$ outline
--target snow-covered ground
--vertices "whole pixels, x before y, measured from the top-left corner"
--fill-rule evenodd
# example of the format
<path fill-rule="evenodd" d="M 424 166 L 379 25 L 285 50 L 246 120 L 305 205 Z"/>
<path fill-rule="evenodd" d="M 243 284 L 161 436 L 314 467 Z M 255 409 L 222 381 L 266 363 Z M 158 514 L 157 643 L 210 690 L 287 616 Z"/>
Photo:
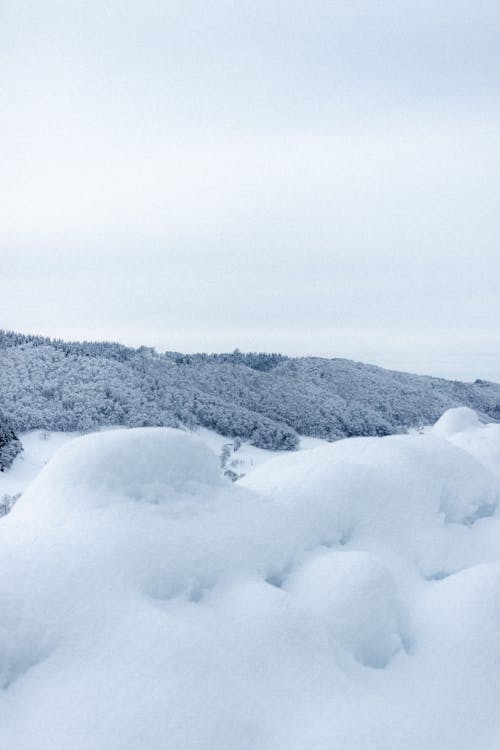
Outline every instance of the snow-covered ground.
<path fill-rule="evenodd" d="M 78 432 L 58 432 L 42 430 L 36 430 L 26 433 L 20 434 L 23 447 L 23 452 L 17 456 L 12 466 L 8 471 L 0 473 L 0 500 L 4 494 L 15 495 L 22 492 L 37 475 L 57 450 L 68 442 L 83 435 Z M 234 441 L 206 428 L 198 427 L 195 434 L 220 457 L 224 446 L 230 446 L 229 455 L 225 466 L 239 475 L 244 475 L 263 463 L 277 457 L 280 453 L 259 448 L 244 442 L 234 451 Z M 308 450 L 326 444 L 324 440 L 316 438 L 302 437 L 300 443 L 300 450 Z M 101 427 L 100 432 L 123 429 L 124 427 Z"/>
<path fill-rule="evenodd" d="M 68 440 L 33 479 L 63 436 L 24 435 L 25 453 L 1 479 L 0 491 L 24 491 L 13 510 L 0 523 L 0 746 L 13 750 L 420 750 L 495 750 L 500 739 L 500 425 L 482 425 L 469 409 L 448 411 L 432 430 L 421 434 L 304 445 L 310 449 L 276 457 L 245 445 L 230 456 L 246 475 L 234 484 L 222 478 L 219 457 L 225 438 L 160 428 L 108 431 Z"/>
<path fill-rule="evenodd" d="M 68 442 L 80 436 L 80 433 L 49 432 L 38 430 L 19 435 L 23 446 L 23 451 L 15 459 L 10 469 L 0 474 L 0 498 L 5 494 L 15 495 L 23 491 L 38 474 L 44 466 L 58 449 Z"/>

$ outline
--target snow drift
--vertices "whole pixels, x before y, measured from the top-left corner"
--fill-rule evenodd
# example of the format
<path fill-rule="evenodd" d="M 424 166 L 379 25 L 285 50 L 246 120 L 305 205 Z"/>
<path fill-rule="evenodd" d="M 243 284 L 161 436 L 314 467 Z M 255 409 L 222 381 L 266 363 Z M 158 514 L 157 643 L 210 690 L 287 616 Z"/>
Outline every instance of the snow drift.
<path fill-rule="evenodd" d="M 166 428 L 147 428 L 88 435 L 62 447 L 0 524 L 0 746 L 15 750 L 188 750 L 201 747 L 205 750 L 385 750 L 416 749 L 490 750 L 500 746 L 500 475 L 500 425 L 482 425 L 468 409 L 447 412 L 429 434 L 380 438 L 352 438 L 304 452 L 270 459 L 234 485 L 221 479 L 217 458 L 195 435 Z"/>

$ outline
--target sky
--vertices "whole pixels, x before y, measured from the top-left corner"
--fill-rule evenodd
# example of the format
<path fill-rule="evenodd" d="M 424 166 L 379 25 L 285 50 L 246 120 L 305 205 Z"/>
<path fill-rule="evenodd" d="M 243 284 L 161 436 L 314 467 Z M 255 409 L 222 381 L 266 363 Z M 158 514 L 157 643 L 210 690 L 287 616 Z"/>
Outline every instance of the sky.
<path fill-rule="evenodd" d="M 246 1 L 136 0 L 3 0 L 0 10 L 0 327 L 75 340 L 103 339 L 178 351 L 252 350 L 350 358 L 393 368 L 469 380 L 477 377 L 500 381 L 500 80 L 500 4 L 495 0 Z"/>

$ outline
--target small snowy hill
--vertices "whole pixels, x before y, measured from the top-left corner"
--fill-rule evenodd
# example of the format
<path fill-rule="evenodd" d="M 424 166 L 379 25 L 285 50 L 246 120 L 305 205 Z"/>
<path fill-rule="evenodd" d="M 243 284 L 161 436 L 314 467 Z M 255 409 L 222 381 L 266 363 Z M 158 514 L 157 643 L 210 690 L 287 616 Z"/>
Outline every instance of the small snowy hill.
<path fill-rule="evenodd" d="M 15 459 L 8 471 L 0 472 L 0 518 L 2 514 L 2 499 L 10 508 L 10 503 L 19 497 L 26 488 L 36 477 L 51 458 L 63 445 L 82 436 L 81 432 L 63 432 L 40 430 L 36 430 L 26 433 L 21 433 L 19 437 L 22 442 L 23 450 Z M 200 426 L 193 431 L 218 457 L 221 475 L 233 481 L 239 479 L 266 461 L 276 457 L 277 452 L 255 447 L 249 443 L 230 439 Z M 299 450 L 308 450 L 326 444 L 320 439 L 303 437 L 300 441 Z M 117 425 L 109 427 L 102 427 L 99 431 L 126 429 Z"/>
<path fill-rule="evenodd" d="M 260 461 L 235 484 L 222 477 L 219 457 L 202 437 L 179 430 L 152 428 L 107 431 L 70 440 L 57 451 L 0 525 L 0 746 L 14 750 L 195 750 L 402 750 L 491 750 L 500 744 L 500 424 L 482 424 L 469 409 L 448 411 L 429 433 L 375 438 L 354 438 Z"/>

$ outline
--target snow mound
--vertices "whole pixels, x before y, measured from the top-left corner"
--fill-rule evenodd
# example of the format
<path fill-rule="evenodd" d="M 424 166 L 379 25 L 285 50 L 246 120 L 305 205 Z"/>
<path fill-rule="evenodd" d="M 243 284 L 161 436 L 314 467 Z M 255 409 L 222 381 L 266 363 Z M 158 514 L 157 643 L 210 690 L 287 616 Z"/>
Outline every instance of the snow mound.
<path fill-rule="evenodd" d="M 285 589 L 293 594 L 316 619 L 324 622 L 335 639 L 359 661 L 364 665 L 376 668 L 385 667 L 391 658 L 404 644 L 401 632 L 403 617 L 397 595 L 396 587 L 388 570 L 376 557 L 365 552 L 344 550 L 323 552 L 307 562 L 287 579 Z"/>
<path fill-rule="evenodd" d="M 124 430 L 86 436 L 62 447 L 0 524 L 0 746 L 15 750 L 140 750 L 214 748 L 221 750 L 421 750 L 488 750 L 500 746 L 500 425 L 486 425 L 443 416 L 456 426 L 438 434 L 351 439 L 268 460 L 235 484 L 223 481 L 216 456 L 194 435 L 163 428 Z"/>
<path fill-rule="evenodd" d="M 500 485 L 496 476 L 466 451 L 446 441 L 429 436 L 416 435 L 379 438 L 359 438 L 340 441 L 306 453 L 298 460 L 292 456 L 278 457 L 272 464 L 272 476 L 266 464 L 242 479 L 241 485 L 250 488 L 280 507 L 302 527 L 304 534 L 310 533 L 310 544 L 331 544 L 351 542 L 383 553 L 396 552 L 406 558 L 411 554 L 424 560 L 436 547 L 428 543 L 432 537 L 453 535 L 454 529 L 446 528 L 451 524 L 471 525 L 480 518 L 492 515 L 500 502 Z"/>
<path fill-rule="evenodd" d="M 170 428 L 139 428 L 90 434 L 72 441 L 59 449 L 31 486 L 18 510 L 27 509 L 30 503 L 49 505 L 65 503 L 94 507 L 118 501 L 137 501 L 155 504 L 169 503 L 182 497 L 204 499 L 208 487 L 215 488 L 222 486 L 217 458 L 209 448 L 193 434 Z"/>
<path fill-rule="evenodd" d="M 443 432 L 442 437 L 471 454 L 481 463 L 494 473 L 500 476 L 500 423 L 482 424 L 473 411 L 466 409 L 454 409 L 445 413 L 433 428 L 434 435 Z M 456 422 L 455 428 L 447 427 L 450 422 L 452 426 Z M 456 412 L 467 412 L 467 414 L 456 414 Z"/>
<path fill-rule="evenodd" d="M 467 407 L 457 407 L 446 411 L 434 425 L 432 429 L 433 434 L 439 437 L 448 438 L 454 435 L 465 431 L 471 428 L 477 428 L 481 424 L 475 411 Z"/>

